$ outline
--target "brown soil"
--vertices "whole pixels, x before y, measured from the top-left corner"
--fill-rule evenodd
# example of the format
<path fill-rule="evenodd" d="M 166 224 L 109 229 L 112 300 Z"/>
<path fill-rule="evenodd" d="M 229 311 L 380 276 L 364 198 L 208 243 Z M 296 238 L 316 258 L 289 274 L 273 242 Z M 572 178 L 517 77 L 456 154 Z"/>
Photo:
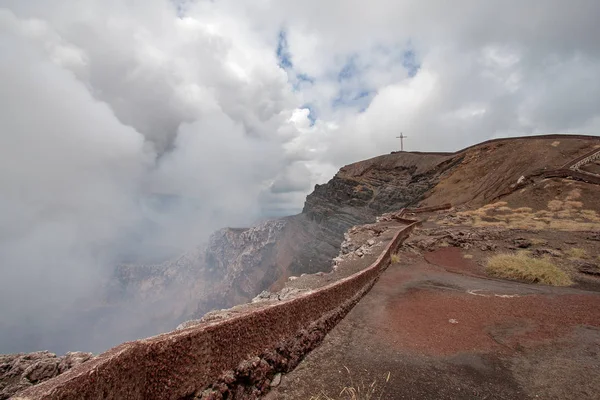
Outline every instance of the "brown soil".
<path fill-rule="evenodd" d="M 486 276 L 484 269 L 481 265 L 479 265 L 472 259 L 466 259 L 464 253 L 459 248 L 453 247 L 445 247 L 425 254 L 424 257 L 429 263 L 440 266 L 449 271 L 457 273 L 461 273 L 467 275 L 482 276 Z"/>

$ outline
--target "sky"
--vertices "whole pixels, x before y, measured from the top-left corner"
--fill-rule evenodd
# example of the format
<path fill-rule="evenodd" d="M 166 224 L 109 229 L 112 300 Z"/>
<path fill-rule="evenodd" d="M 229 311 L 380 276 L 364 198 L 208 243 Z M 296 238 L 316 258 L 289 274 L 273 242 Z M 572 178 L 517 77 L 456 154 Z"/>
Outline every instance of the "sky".
<path fill-rule="evenodd" d="M 58 315 L 109 273 L 117 260 L 160 257 L 160 249 L 182 250 L 193 246 L 221 226 L 246 226 L 261 218 L 298 213 L 315 183 L 325 183 L 344 164 L 399 150 L 398 134 L 404 133 L 406 150 L 453 151 L 490 138 L 549 133 L 598 134 L 600 126 L 600 2 L 593 0 L 489 0 L 423 1 L 389 0 L 306 0 L 302 2 L 283 0 L 234 1 L 230 0 L 0 0 L 0 310 L 5 326 L 20 327 Z"/>

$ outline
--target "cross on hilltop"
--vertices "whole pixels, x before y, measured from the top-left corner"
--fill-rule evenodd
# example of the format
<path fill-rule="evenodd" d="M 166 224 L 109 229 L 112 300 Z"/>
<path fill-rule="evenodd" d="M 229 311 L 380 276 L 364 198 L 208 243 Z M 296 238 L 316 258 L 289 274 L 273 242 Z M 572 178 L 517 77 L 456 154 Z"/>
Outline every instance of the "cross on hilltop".
<path fill-rule="evenodd" d="M 401 142 L 401 151 L 403 151 L 403 139 L 408 137 L 406 135 L 405 137 L 401 131 L 401 135 L 396 137 L 397 138 L 399 138 Z"/>

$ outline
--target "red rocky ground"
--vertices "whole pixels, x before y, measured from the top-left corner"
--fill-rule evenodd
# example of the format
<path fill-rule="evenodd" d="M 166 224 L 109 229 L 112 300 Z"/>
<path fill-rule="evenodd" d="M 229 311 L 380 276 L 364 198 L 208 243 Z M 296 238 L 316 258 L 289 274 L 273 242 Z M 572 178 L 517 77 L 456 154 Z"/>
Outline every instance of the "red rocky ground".
<path fill-rule="evenodd" d="M 485 242 L 466 245 L 460 234 L 454 232 L 455 244 L 475 251 L 453 246 L 416 251 L 409 243 L 399 255 L 401 261 L 388 269 L 371 291 L 326 338 L 324 343 L 304 360 L 296 370 L 283 377 L 281 383 L 266 399 L 305 399 L 324 394 L 336 399 L 348 397 L 339 393 L 345 386 L 366 389 L 375 381 L 375 398 L 390 399 L 524 399 L 533 398 L 556 399 L 595 399 L 600 391 L 600 295 L 595 284 L 588 292 L 577 287 L 562 288 L 486 278 L 480 259 L 491 252 L 480 249 L 510 247 L 516 241 L 522 245 L 521 231 L 508 236 L 492 232 Z M 477 255 L 472 259 L 463 258 L 468 253 Z"/>

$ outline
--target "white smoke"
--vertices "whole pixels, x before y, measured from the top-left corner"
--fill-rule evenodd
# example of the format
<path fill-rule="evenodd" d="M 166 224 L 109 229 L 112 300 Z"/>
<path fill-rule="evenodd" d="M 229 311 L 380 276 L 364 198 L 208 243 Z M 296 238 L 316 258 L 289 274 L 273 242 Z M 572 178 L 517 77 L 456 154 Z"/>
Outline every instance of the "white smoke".
<path fill-rule="evenodd" d="M 199 244 L 214 230 L 227 225 L 244 226 L 264 216 L 259 199 L 289 163 L 283 145 L 297 133 L 290 119 L 294 111 L 285 73 L 276 66 L 272 49 L 235 45 L 205 24 L 177 17 L 176 8 L 165 2 L 140 2 L 128 9 L 119 2 L 87 2 L 74 6 L 69 2 L 55 2 L 56 8 L 49 10 L 40 2 L 12 4 L 17 12 L 0 8 L 0 185 L 0 352 L 37 349 L 45 347 L 65 349 L 65 331 L 77 344 L 98 350 L 89 331 L 74 313 L 80 303 L 98 295 L 119 261 L 156 262 Z M 105 328 L 103 346 L 128 338 L 126 316 L 116 316 Z M 139 320 L 148 317 L 138 311 Z"/>

